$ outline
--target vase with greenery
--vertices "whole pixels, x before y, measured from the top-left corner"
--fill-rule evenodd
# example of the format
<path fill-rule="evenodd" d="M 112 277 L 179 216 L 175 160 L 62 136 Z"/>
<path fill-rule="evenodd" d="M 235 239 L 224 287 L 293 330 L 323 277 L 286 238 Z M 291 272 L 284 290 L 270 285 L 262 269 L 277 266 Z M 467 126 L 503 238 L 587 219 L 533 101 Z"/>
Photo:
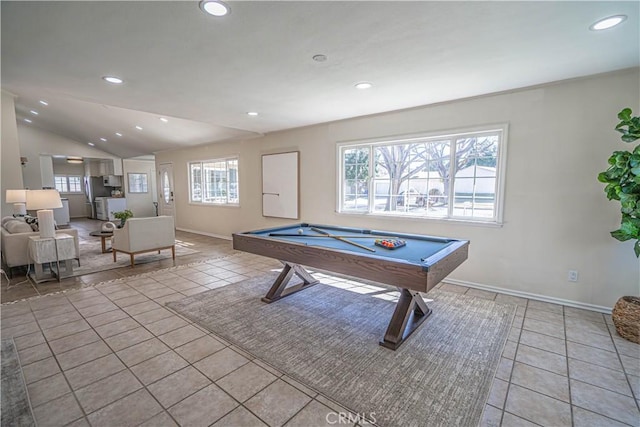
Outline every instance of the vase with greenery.
<path fill-rule="evenodd" d="M 621 224 L 619 229 L 611 232 L 612 237 L 621 241 L 635 240 L 634 249 L 636 257 L 640 258 L 640 143 L 630 150 L 614 151 L 608 160 L 609 168 L 598 175 L 598 180 L 606 185 L 604 190 L 609 200 L 618 200 L 621 206 Z M 640 297 L 634 296 L 624 296 L 618 300 L 612 312 L 612 319 L 619 335 L 633 342 L 640 343 Z M 633 143 L 640 138 L 640 117 L 632 115 L 632 109 L 625 108 L 618 115 L 619 122 L 614 129 L 622 134 L 621 139 L 626 143 Z"/>
<path fill-rule="evenodd" d="M 112 214 L 115 218 L 120 220 L 120 227 L 123 227 L 127 219 L 133 217 L 133 214 L 131 210 L 127 209 L 123 211 L 111 212 Z"/>

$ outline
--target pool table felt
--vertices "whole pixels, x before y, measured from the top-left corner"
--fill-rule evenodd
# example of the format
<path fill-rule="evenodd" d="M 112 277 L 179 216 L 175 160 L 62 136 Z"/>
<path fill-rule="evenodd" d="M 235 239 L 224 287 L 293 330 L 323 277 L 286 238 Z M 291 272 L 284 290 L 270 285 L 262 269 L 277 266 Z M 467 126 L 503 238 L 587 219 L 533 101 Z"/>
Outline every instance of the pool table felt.
<path fill-rule="evenodd" d="M 455 240 L 433 237 L 414 236 L 401 233 L 388 232 L 361 230 L 346 228 L 309 225 L 304 225 L 281 228 L 276 228 L 250 233 L 258 236 L 269 237 L 303 245 L 316 246 L 359 253 L 364 255 L 400 259 L 411 263 L 424 264 L 427 259 L 439 251 L 452 244 Z M 321 233 L 311 230 L 313 226 L 334 235 L 344 236 L 348 241 L 350 236 L 359 236 L 350 241 L 375 249 L 374 253 L 337 239 L 328 236 L 324 237 L 304 237 L 308 235 L 321 236 Z M 396 237 L 406 241 L 406 246 L 398 248 L 389 249 L 375 245 L 375 240 L 381 238 L 380 236 L 391 237 Z M 272 234 L 293 234 L 296 236 L 269 236 Z M 298 229 L 304 229 L 302 236 L 297 233 Z M 370 234 L 370 238 L 361 238 Z"/>

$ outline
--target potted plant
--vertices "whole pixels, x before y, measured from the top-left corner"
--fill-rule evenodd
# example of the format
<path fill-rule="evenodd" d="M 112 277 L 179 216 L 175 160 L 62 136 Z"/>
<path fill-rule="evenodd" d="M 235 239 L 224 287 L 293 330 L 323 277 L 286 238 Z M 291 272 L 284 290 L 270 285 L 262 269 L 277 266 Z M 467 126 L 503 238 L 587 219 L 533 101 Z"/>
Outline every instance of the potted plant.
<path fill-rule="evenodd" d="M 133 214 L 131 210 L 127 209 L 123 211 L 113 212 L 111 212 L 112 214 L 115 218 L 120 220 L 120 224 L 119 228 L 123 227 L 127 219 L 133 217 Z"/>
<path fill-rule="evenodd" d="M 611 232 L 612 237 L 621 241 L 635 240 L 634 249 L 636 257 L 640 258 L 640 143 L 631 150 L 627 151 L 614 151 L 608 160 L 609 168 L 598 175 L 598 180 L 607 184 L 604 190 L 609 200 L 616 200 L 620 202 L 621 208 L 621 225 L 619 229 Z M 624 296 L 618 300 L 612 311 L 612 319 L 619 335 L 635 343 L 640 343 L 640 297 L 634 296 Z M 640 139 L 640 117 L 632 115 L 632 109 L 625 108 L 618 114 L 619 122 L 614 129 L 622 134 L 621 139 L 627 143 L 632 143 Z"/>

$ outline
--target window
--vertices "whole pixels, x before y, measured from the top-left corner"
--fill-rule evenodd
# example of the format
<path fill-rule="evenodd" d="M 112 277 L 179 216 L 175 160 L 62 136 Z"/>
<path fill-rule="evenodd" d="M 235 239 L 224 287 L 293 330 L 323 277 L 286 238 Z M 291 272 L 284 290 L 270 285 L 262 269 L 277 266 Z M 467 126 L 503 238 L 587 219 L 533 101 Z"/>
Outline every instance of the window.
<path fill-rule="evenodd" d="M 148 179 L 146 173 L 128 173 L 128 181 L 129 193 L 148 193 Z"/>
<path fill-rule="evenodd" d="M 501 223 L 502 180 L 504 164 L 506 125 L 500 128 L 435 136 L 415 137 L 400 140 L 338 144 L 340 179 L 338 211 L 342 213 L 354 213 L 424 218 L 449 219 Z"/>
<path fill-rule="evenodd" d="M 189 162 L 190 195 L 190 202 L 194 203 L 226 205 L 230 204 L 235 205 L 239 204 L 238 163 L 238 157 L 230 158 L 216 159 L 198 162 Z"/>
<path fill-rule="evenodd" d="M 80 176 L 78 176 L 54 175 L 55 189 L 60 193 L 82 193 L 82 187 L 81 183 L 83 178 Z"/>

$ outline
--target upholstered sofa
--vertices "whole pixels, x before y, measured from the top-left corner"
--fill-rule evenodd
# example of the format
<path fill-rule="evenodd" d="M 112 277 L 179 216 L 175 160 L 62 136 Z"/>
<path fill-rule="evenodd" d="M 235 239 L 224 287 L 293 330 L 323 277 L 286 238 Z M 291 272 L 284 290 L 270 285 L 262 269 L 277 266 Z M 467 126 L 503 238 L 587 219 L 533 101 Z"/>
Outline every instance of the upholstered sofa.
<path fill-rule="evenodd" d="M 28 244 L 30 236 L 38 236 L 39 232 L 33 231 L 30 225 L 23 221 L 10 218 L 2 218 L 2 225 L 0 229 L 1 235 L 1 240 L 0 245 L 2 262 L 10 274 L 12 268 L 27 265 L 31 263 L 28 252 Z M 73 236 L 76 247 L 76 253 L 79 257 L 79 243 L 77 230 L 72 228 L 56 230 L 56 234 L 67 234 Z"/>
<path fill-rule="evenodd" d="M 172 253 L 172 257 L 175 261 L 175 233 L 174 220 L 172 216 L 156 216 L 158 217 L 136 218 L 127 219 L 122 228 L 113 230 L 112 245 L 113 261 L 116 262 L 116 256 L 117 252 L 129 253 L 131 266 L 134 267 L 134 255 L 147 252 L 158 251 L 165 249 L 171 249 Z"/>

